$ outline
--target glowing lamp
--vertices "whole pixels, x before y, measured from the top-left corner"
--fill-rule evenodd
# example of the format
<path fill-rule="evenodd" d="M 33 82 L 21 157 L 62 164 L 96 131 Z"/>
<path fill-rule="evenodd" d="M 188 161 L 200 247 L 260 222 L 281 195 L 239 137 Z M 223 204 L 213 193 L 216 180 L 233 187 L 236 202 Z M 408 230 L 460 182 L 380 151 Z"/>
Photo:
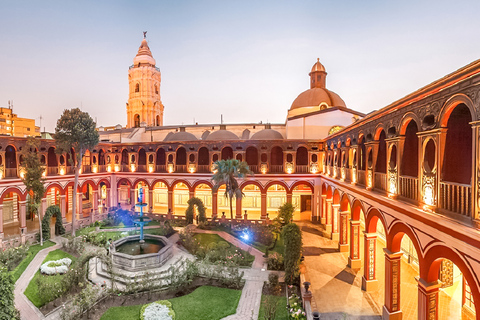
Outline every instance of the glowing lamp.
<path fill-rule="evenodd" d="M 60 175 L 64 175 L 65 174 L 65 170 L 62 166 L 62 168 L 60 168 L 59 173 Z"/>
<path fill-rule="evenodd" d="M 120 171 L 120 167 L 117 163 L 114 167 L 115 172 L 119 172 Z"/>
<path fill-rule="evenodd" d="M 352 184 L 355 184 L 357 181 L 357 173 L 355 168 L 353 168 L 352 171 L 352 177 L 351 181 L 352 179 Z"/>
<path fill-rule="evenodd" d="M 170 164 L 167 165 L 167 170 L 169 173 L 173 173 L 174 171 L 174 165 L 170 163 Z"/>
<path fill-rule="evenodd" d="M 108 165 L 107 168 L 107 172 L 111 172 L 112 170 L 112 169 L 111 165 Z"/>
<path fill-rule="evenodd" d="M 0 179 L 3 179 L 4 178 L 4 174 L 3 170 L 0 170 Z"/>
<path fill-rule="evenodd" d="M 292 168 L 288 167 L 286 171 L 287 171 L 288 174 L 291 174 L 293 170 Z"/>
<path fill-rule="evenodd" d="M 148 171 L 149 173 L 153 173 L 154 171 L 154 165 L 153 164 L 149 164 L 148 167 Z"/>
<path fill-rule="evenodd" d="M 135 172 L 136 168 L 135 164 L 132 163 L 130 166 L 130 170 L 131 172 Z"/>
<path fill-rule="evenodd" d="M 424 188 L 424 192 L 423 199 L 425 204 L 431 206 L 435 205 L 434 204 L 434 191 L 432 186 L 430 185 L 426 185 Z"/>
<path fill-rule="evenodd" d="M 92 172 L 95 173 L 99 172 L 98 171 L 98 167 L 96 166 L 95 166 L 92 168 Z"/>
<path fill-rule="evenodd" d="M 369 170 L 367 176 L 367 187 L 371 189 L 373 186 L 373 179 L 372 172 L 373 171 Z"/>

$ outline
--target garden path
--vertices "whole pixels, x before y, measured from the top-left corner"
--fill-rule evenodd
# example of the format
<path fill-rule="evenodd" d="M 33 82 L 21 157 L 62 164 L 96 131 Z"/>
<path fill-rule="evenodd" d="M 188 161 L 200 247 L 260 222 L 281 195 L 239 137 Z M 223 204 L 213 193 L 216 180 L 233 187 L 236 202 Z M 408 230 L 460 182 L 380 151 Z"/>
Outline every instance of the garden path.
<path fill-rule="evenodd" d="M 15 295 L 15 305 L 17 309 L 21 311 L 21 319 L 29 320 L 46 319 L 43 315 L 24 294 L 25 290 L 35 274 L 40 267 L 44 259 L 45 259 L 49 252 L 57 249 L 62 248 L 61 237 L 55 237 L 52 241 L 56 242 L 56 245 L 46 248 L 38 252 L 34 259 L 31 262 L 23 273 L 19 278 L 15 284 L 14 297 Z"/>
<path fill-rule="evenodd" d="M 268 275 L 271 273 L 276 273 L 283 277 L 284 272 L 269 271 L 267 270 L 266 261 L 261 251 L 241 241 L 230 234 L 223 231 L 216 231 L 196 229 L 194 232 L 199 233 L 205 233 L 216 234 L 222 237 L 222 238 L 243 250 L 248 252 L 253 255 L 255 259 L 250 269 L 243 269 L 244 273 L 245 285 L 235 314 L 229 316 L 222 319 L 223 320 L 254 320 L 258 319 L 264 282 L 268 280 Z"/>

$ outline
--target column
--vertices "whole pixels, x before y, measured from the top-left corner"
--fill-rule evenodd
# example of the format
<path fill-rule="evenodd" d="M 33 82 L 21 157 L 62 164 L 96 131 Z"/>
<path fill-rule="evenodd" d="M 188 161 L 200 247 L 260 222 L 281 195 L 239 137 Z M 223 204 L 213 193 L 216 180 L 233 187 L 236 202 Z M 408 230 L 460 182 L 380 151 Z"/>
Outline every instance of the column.
<path fill-rule="evenodd" d="M 154 191 L 153 189 L 149 189 L 148 193 L 149 205 L 148 211 L 151 215 L 153 212 L 154 196 Z"/>
<path fill-rule="evenodd" d="M 292 204 L 292 192 L 287 192 L 286 197 L 287 204 L 288 203 Z"/>
<path fill-rule="evenodd" d="M 97 213 L 98 211 L 98 205 L 99 199 L 98 190 L 96 193 L 94 190 L 93 195 L 93 213 Z"/>
<path fill-rule="evenodd" d="M 441 281 L 436 281 L 431 283 L 427 283 L 424 279 L 417 278 L 418 284 L 418 320 L 438 320 L 438 293 L 441 286 Z"/>
<path fill-rule="evenodd" d="M 402 313 L 400 309 L 400 280 L 401 262 L 402 252 L 393 253 L 386 248 L 384 249 L 385 255 L 385 303 L 383 307 L 382 318 L 384 320 L 402 320 Z"/>
<path fill-rule="evenodd" d="M 335 241 L 338 241 L 339 239 L 339 214 L 340 204 L 332 204 L 332 230 L 331 239 Z"/>
<path fill-rule="evenodd" d="M 348 252 L 349 247 L 348 240 L 348 221 L 349 211 L 341 211 L 339 215 L 340 215 L 340 225 L 339 246 L 339 251 L 342 252 Z"/>
<path fill-rule="evenodd" d="M 217 218 L 218 216 L 218 209 L 217 196 L 217 192 L 213 190 L 212 191 L 212 217 L 216 216 Z"/>
<path fill-rule="evenodd" d="M 21 243 L 24 244 L 25 244 L 27 230 L 26 223 L 26 201 L 19 201 L 19 209 L 20 221 L 20 225 Z"/>
<path fill-rule="evenodd" d="M 168 190 L 168 207 L 169 211 L 173 212 L 172 213 L 173 215 L 174 209 L 173 192 L 173 190 Z"/>
<path fill-rule="evenodd" d="M 326 195 L 321 194 L 321 209 L 322 207 L 321 214 L 321 224 L 325 225 L 326 223 L 326 210 L 327 212 L 326 205 Z"/>
<path fill-rule="evenodd" d="M 368 292 L 377 290 L 378 285 L 378 281 L 376 277 L 376 245 L 377 233 L 364 233 L 364 274 L 362 278 L 362 289 Z"/>
<path fill-rule="evenodd" d="M 133 210 L 135 207 L 136 200 L 135 193 L 135 188 L 131 187 L 133 188 L 130 188 L 130 204 Z"/>
<path fill-rule="evenodd" d="M 332 199 L 326 199 L 326 216 L 325 231 L 327 234 L 331 234 L 332 230 Z"/>
<path fill-rule="evenodd" d="M 262 192 L 261 195 L 261 220 L 265 220 L 267 216 L 267 196 L 266 192 Z"/>
<path fill-rule="evenodd" d="M 60 195 L 60 209 L 62 217 L 63 222 L 66 222 L 66 195 Z"/>
<path fill-rule="evenodd" d="M 108 211 L 111 206 L 111 188 L 106 188 L 106 199 L 105 199 L 107 211 Z"/>
<path fill-rule="evenodd" d="M 78 218 L 82 218 L 79 216 L 83 216 L 83 194 L 81 192 L 77 192 L 77 206 L 76 211 L 77 209 L 77 214 Z"/>
<path fill-rule="evenodd" d="M 350 240 L 350 255 L 349 259 L 348 264 L 352 269 L 361 269 L 360 248 L 359 234 L 360 232 L 360 221 L 350 220 L 350 224 L 351 228 L 350 235 L 351 239 Z"/>
<path fill-rule="evenodd" d="M 242 218 L 242 198 L 240 197 L 236 197 L 236 212 L 235 219 L 237 220 L 241 220 Z"/>

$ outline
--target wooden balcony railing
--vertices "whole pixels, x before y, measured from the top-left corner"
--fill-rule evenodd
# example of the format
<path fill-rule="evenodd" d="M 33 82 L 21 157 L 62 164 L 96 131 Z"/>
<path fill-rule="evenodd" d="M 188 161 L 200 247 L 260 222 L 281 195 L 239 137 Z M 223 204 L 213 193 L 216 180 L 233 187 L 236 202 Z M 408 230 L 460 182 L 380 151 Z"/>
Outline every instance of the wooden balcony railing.
<path fill-rule="evenodd" d="M 418 201 L 418 178 L 414 177 L 406 176 L 400 176 L 399 179 L 399 195 L 408 199 L 415 200 L 413 201 Z"/>
<path fill-rule="evenodd" d="M 387 183 L 386 174 L 384 173 L 375 172 L 374 175 L 374 187 L 375 189 L 387 191 Z"/>
<path fill-rule="evenodd" d="M 344 171 L 345 169 L 345 180 L 346 182 L 350 182 L 351 180 L 351 171 L 353 171 L 349 168 L 345 168 Z"/>
<path fill-rule="evenodd" d="M 5 177 L 10 178 L 16 178 L 17 176 L 17 168 L 5 168 Z"/>
<path fill-rule="evenodd" d="M 283 165 L 270 165 L 270 173 L 283 173 Z"/>
<path fill-rule="evenodd" d="M 466 216 L 471 216 L 472 209 L 471 206 L 471 186 L 469 185 L 450 182 L 445 182 L 441 181 L 440 184 L 440 193 L 438 197 L 439 201 L 438 205 L 440 209 L 443 209 L 448 211 Z"/>
<path fill-rule="evenodd" d="M 91 173 L 91 166 L 89 165 L 83 165 L 82 168 L 82 173 Z"/>
<path fill-rule="evenodd" d="M 156 172 L 166 172 L 166 165 L 156 165 Z"/>
<path fill-rule="evenodd" d="M 107 165 L 99 165 L 99 170 L 98 168 L 99 172 L 107 172 Z"/>
<path fill-rule="evenodd" d="M 176 165 L 175 168 L 175 172 L 180 173 L 186 173 L 187 171 L 187 165 Z"/>
<path fill-rule="evenodd" d="M 309 166 L 307 165 L 296 165 L 295 172 L 298 173 L 309 173 Z"/>
<path fill-rule="evenodd" d="M 139 172 L 147 172 L 147 165 L 137 165 L 136 171 Z"/>
<path fill-rule="evenodd" d="M 255 173 L 259 173 L 259 166 L 257 165 L 249 165 L 250 170 Z"/>
<path fill-rule="evenodd" d="M 49 176 L 53 175 L 57 175 L 58 173 L 58 167 L 47 167 L 47 175 Z"/>
<path fill-rule="evenodd" d="M 198 165 L 197 168 L 197 172 L 202 173 L 210 173 L 210 166 L 208 165 Z"/>

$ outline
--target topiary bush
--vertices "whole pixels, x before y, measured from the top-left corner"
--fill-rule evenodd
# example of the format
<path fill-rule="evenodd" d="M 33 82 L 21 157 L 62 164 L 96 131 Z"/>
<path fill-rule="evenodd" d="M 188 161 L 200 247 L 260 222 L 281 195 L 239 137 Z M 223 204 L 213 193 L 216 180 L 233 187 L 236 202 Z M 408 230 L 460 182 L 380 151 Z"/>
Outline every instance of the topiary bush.
<path fill-rule="evenodd" d="M 200 199 L 196 197 L 193 197 L 187 201 L 188 205 L 188 207 L 185 212 L 187 224 L 189 224 L 193 223 L 194 215 L 194 206 L 198 207 L 197 208 L 198 216 L 198 221 L 202 223 L 206 222 L 205 207 L 201 199 Z"/>
<path fill-rule="evenodd" d="M 283 228 L 282 232 L 282 236 L 284 240 L 285 248 L 284 262 L 285 272 L 285 282 L 288 284 L 293 284 L 299 275 L 299 266 L 301 257 L 302 247 L 302 237 L 300 228 L 294 223 L 289 223 Z"/>
<path fill-rule="evenodd" d="M 51 238 L 50 229 L 50 221 L 53 216 L 57 217 L 56 218 L 55 229 L 58 234 L 61 235 L 65 234 L 65 230 L 62 222 L 62 218 L 61 211 L 59 207 L 55 205 L 50 205 L 46 210 L 45 215 L 42 220 L 42 235 L 44 240 L 47 240 Z"/>

